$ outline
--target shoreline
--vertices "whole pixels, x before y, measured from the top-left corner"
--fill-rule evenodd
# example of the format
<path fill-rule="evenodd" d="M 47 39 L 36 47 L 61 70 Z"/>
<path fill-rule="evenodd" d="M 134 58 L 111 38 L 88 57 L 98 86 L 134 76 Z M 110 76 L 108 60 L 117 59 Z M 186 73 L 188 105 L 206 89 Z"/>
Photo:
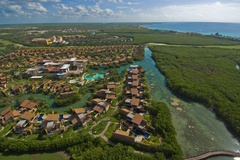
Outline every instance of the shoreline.
<path fill-rule="evenodd" d="M 236 33 L 240 33 L 239 27 L 240 29 L 240 23 L 222 22 L 153 22 L 151 23 L 141 24 L 138 26 L 152 30 L 164 31 L 169 32 L 187 33 L 191 33 L 198 34 L 206 36 L 212 36 L 220 38 L 228 38 L 240 40 L 240 34 L 236 34 Z M 222 27 L 217 28 L 213 26 L 211 26 L 215 24 L 217 26 L 221 25 L 220 26 L 224 25 L 225 28 L 220 28 Z M 180 28 L 186 28 L 186 26 L 189 27 L 189 30 L 184 30 Z M 232 30 L 228 29 L 230 24 L 231 25 L 230 27 L 235 29 L 236 30 L 230 29 Z M 163 25 L 160 29 L 159 25 Z M 220 36 L 216 36 L 217 32 L 219 35 Z M 164 24 L 166 24 L 169 26 L 164 26 Z M 200 24 L 198 25 L 196 27 L 196 24 Z M 212 28 L 215 28 L 213 31 Z M 190 24 L 190 28 L 189 26 Z"/>

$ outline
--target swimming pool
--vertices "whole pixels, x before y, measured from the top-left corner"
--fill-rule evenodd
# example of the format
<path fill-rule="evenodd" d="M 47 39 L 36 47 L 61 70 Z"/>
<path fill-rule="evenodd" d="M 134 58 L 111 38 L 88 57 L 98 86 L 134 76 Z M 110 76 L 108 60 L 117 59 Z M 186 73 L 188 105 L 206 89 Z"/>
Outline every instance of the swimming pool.
<path fill-rule="evenodd" d="M 94 76 L 90 76 L 86 74 L 84 74 L 84 78 L 88 81 L 92 81 L 99 78 L 104 78 L 104 74 L 96 73 Z"/>
<path fill-rule="evenodd" d="M 63 118 L 63 114 L 60 114 L 59 116 L 59 120 L 60 122 Z"/>
<path fill-rule="evenodd" d="M 38 118 L 38 121 L 42 121 L 42 118 L 44 114 L 40 114 Z"/>

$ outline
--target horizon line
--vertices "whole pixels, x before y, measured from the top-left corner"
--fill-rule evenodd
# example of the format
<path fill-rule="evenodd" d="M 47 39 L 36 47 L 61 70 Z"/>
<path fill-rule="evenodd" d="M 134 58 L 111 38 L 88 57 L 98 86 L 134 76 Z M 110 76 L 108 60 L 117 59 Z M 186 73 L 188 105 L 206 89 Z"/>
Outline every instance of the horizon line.
<path fill-rule="evenodd" d="M 125 24 L 151 24 L 155 23 L 153 24 L 160 23 L 225 23 L 240 24 L 240 22 L 219 22 L 221 21 L 217 22 L 203 21 L 165 21 L 161 22 L 49 22 L 33 23 L 8 23 L 4 24 L 6 23 L 1 24 L 0 22 L 0 26 L 9 25 L 32 25 L 37 24 L 35 25 L 44 24 L 122 24 L 120 23 Z"/>

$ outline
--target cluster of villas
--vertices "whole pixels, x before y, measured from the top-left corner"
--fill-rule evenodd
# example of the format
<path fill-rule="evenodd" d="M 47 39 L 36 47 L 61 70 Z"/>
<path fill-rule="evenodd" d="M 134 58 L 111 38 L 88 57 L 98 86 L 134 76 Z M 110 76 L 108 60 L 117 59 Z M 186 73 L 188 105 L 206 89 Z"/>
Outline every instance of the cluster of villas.
<path fill-rule="evenodd" d="M 115 94 L 116 85 L 114 82 L 110 82 L 106 84 L 105 84 L 102 89 L 98 90 L 95 95 L 95 96 L 91 101 L 87 103 L 87 107 L 83 108 L 75 109 L 74 113 L 76 114 L 72 116 L 71 122 L 74 128 L 82 125 L 84 125 L 90 120 L 96 120 L 96 118 L 100 115 L 105 113 L 108 112 L 108 111 L 112 105 L 112 102 L 115 98 L 116 100 L 116 92 Z"/>
<path fill-rule="evenodd" d="M 148 139 L 150 138 L 150 131 L 155 131 L 155 128 L 148 124 L 146 120 L 144 120 L 144 115 L 146 114 L 145 105 L 146 99 L 144 93 L 144 85 L 143 80 L 144 74 L 146 70 L 143 68 L 139 68 L 138 65 L 131 65 L 125 80 L 126 85 L 125 92 L 125 97 L 124 106 L 123 106 L 119 109 L 119 113 L 120 113 L 122 118 L 120 122 L 121 124 L 120 129 L 116 130 L 113 134 L 112 137 L 117 140 L 126 142 L 128 143 L 141 142 L 143 138 Z"/>
<path fill-rule="evenodd" d="M 136 54 L 140 47 L 135 45 L 116 45 L 114 46 L 108 46 L 82 47 L 60 48 L 47 48 L 25 49 L 21 49 L 9 54 L 5 54 L 2 56 L 0 56 L 0 69 L 13 68 L 20 68 L 33 66 L 37 65 L 38 61 L 51 59 L 65 59 L 69 58 L 86 59 L 91 64 L 95 62 L 99 63 L 104 63 L 105 58 L 108 57 L 108 61 L 117 63 L 117 61 L 124 60 L 128 60 L 134 56 Z M 22 60 L 21 57 L 26 57 L 26 58 Z M 117 56 L 121 55 L 121 59 Z M 19 57 L 21 60 L 21 62 L 19 62 Z"/>
<path fill-rule="evenodd" d="M 9 76 L 5 76 L 2 74 L 0 74 L 0 89 L 6 88 L 9 81 L 10 76 L 9 78 Z"/>
<path fill-rule="evenodd" d="M 115 91 L 116 85 L 115 83 L 108 83 L 103 86 L 103 88 L 98 91 L 94 99 L 87 103 L 87 107 L 83 108 L 73 108 L 70 114 L 61 114 L 55 113 L 47 114 L 41 113 L 37 113 L 37 109 L 38 107 L 37 103 L 31 101 L 26 98 L 17 108 L 13 110 L 9 107 L 4 110 L 0 115 L 0 125 L 6 125 L 10 122 L 17 121 L 12 130 L 16 133 L 20 133 L 31 134 L 33 131 L 42 130 L 47 134 L 64 132 L 69 124 L 76 128 L 80 126 L 84 126 L 88 122 L 96 119 L 99 115 L 107 112 L 111 106 L 113 101 L 116 97 Z"/>
<path fill-rule="evenodd" d="M 52 93 L 57 95 L 61 97 L 64 97 L 73 94 L 77 93 L 75 92 L 71 86 L 62 81 L 58 81 L 47 80 L 40 82 L 36 81 L 22 85 L 18 84 L 14 86 L 10 89 L 10 94 L 25 93 L 27 93 L 31 91 L 35 91 L 39 89 L 41 89 L 48 92 L 48 93 Z"/>

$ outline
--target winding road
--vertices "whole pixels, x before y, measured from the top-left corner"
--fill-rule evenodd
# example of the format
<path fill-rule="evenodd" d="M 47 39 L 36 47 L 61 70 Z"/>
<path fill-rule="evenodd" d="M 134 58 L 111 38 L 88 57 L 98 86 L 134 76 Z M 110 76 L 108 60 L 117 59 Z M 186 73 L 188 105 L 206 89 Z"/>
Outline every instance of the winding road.
<path fill-rule="evenodd" d="M 109 143 L 110 145 L 114 146 L 115 144 L 108 139 L 105 135 L 105 134 L 108 129 L 108 128 L 112 122 L 110 122 L 110 119 L 117 110 L 118 108 L 117 106 L 119 105 L 117 104 L 116 103 L 116 107 L 115 107 L 113 112 L 107 117 L 103 119 L 102 119 L 95 124 L 90 128 L 89 134 L 90 134 L 96 138 L 96 137 L 100 137 L 105 141 Z M 101 123 L 103 121 L 108 121 L 108 122 L 104 129 L 100 134 L 96 135 L 93 134 L 92 131 L 94 127 L 95 127 Z"/>

